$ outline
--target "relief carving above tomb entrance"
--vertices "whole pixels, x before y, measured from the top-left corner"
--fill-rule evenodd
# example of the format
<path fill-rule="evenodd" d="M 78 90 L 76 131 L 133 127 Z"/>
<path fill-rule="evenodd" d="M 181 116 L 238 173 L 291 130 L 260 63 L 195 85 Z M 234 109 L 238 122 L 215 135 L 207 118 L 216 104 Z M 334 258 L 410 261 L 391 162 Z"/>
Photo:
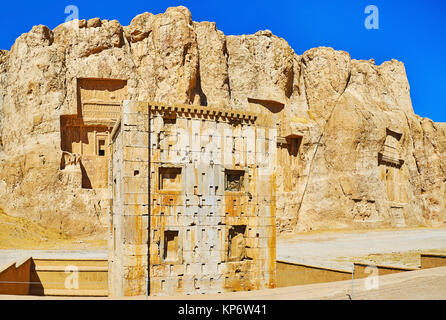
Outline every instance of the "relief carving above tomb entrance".
<path fill-rule="evenodd" d="M 90 79 L 82 78 L 78 80 L 77 86 L 78 102 L 78 116 L 82 118 L 86 124 L 89 123 L 96 123 L 110 127 L 112 127 L 120 115 L 122 101 L 127 97 L 127 81 L 123 80 L 105 79 Z"/>

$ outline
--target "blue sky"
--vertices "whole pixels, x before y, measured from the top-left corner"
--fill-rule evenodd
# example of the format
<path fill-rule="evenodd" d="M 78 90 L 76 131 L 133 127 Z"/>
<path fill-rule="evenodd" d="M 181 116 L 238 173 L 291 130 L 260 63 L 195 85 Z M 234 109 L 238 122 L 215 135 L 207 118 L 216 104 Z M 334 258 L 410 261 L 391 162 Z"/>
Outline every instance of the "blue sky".
<path fill-rule="evenodd" d="M 182 1 L 154 1 L 130 0 L 86 1 L 82 0 L 56 1 L 39 0 L 41 1 L 14 1 L 3 2 L 0 14 L 0 28 L 3 34 L 0 38 L 0 48 L 9 50 L 17 36 L 30 30 L 33 25 L 43 24 L 53 28 L 64 22 L 68 15 L 64 12 L 67 5 L 76 5 L 79 9 L 79 19 L 86 19 L 97 17 L 104 19 L 115 19 L 124 25 L 128 25 L 134 16 L 143 12 L 161 13 L 171 6 L 183 5 L 189 8 L 195 21 L 215 21 L 218 28 L 226 34 L 252 34 L 259 30 L 269 29 L 276 35 L 285 38 L 298 55 L 313 47 L 328 46 L 349 52 L 354 59 L 369 59 L 374 58 L 377 64 L 393 58 L 404 62 L 409 80 L 413 105 L 416 113 L 440 122 L 446 122 L 446 1 L 440 0 L 413 1 L 409 0 L 354 0 L 350 1 L 320 0 L 289 1 L 279 0 L 238 1 L 234 0 Z M 379 10 L 379 30 L 367 30 L 364 26 L 364 21 L 368 15 L 363 12 L 367 5 L 376 5 Z"/>

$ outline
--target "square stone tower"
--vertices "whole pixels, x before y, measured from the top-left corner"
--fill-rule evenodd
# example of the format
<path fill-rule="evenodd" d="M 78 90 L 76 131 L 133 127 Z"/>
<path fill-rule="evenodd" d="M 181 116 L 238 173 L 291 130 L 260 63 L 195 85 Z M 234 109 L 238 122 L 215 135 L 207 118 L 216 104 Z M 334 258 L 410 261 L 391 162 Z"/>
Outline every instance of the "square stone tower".
<path fill-rule="evenodd" d="M 111 135 L 109 181 L 110 203 L 110 295 L 115 296 L 200 294 L 262 289 L 275 287 L 276 232 L 275 227 L 276 193 L 275 173 L 277 137 L 277 127 L 257 126 L 255 114 L 237 111 L 224 111 L 206 107 L 124 101 L 121 118 L 115 126 Z"/>

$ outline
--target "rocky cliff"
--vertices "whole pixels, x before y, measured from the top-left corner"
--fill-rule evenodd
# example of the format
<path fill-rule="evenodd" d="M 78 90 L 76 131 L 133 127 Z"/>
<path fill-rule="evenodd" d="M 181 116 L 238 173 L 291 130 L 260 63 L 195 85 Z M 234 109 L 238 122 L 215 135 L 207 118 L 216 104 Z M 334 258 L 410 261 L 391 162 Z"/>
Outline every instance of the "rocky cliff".
<path fill-rule="evenodd" d="M 245 110 L 259 105 L 277 115 L 278 124 L 285 135 L 297 133 L 302 137 L 297 160 L 289 167 L 278 171 L 277 225 L 282 232 L 342 228 L 375 228 L 393 226 L 444 226 L 446 217 L 446 135 L 444 126 L 414 114 L 410 97 L 410 90 L 403 63 L 392 60 L 378 66 L 372 61 L 353 60 L 348 53 L 323 47 L 312 49 L 300 55 L 296 54 L 284 39 L 275 36 L 269 31 L 260 31 L 253 35 L 227 36 L 217 29 L 215 23 L 192 21 L 190 12 L 185 7 L 176 7 L 156 16 L 146 12 L 134 18 L 129 26 L 123 26 L 117 21 L 95 19 L 65 23 L 52 30 L 44 26 L 37 26 L 17 39 L 10 51 L 0 51 L 0 122 L 1 136 L 0 159 L 0 208 L 13 216 L 22 216 L 72 235 L 84 235 L 104 232 L 107 221 L 107 193 L 105 189 L 83 188 L 80 176 L 82 168 L 75 165 L 66 167 L 61 133 L 62 117 L 78 112 L 78 79 L 86 78 L 127 80 L 126 99 L 190 104 Z"/>

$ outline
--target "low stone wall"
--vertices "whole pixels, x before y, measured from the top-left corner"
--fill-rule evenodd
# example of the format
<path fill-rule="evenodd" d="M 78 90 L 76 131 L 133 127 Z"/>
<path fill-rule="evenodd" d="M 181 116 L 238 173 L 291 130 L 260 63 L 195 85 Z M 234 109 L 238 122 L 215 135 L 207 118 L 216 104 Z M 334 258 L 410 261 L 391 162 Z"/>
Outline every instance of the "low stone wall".
<path fill-rule="evenodd" d="M 352 279 L 352 273 L 348 271 L 336 269 L 299 264 L 285 261 L 277 261 L 276 267 L 277 281 L 277 287 L 283 287 L 319 283 L 339 281 Z M 354 279 L 360 279 L 372 276 L 379 276 L 396 273 L 419 270 L 419 268 L 407 268 L 390 266 L 374 265 L 358 263 L 354 263 Z M 446 256 L 433 256 L 421 255 L 425 257 L 425 265 L 431 267 L 431 268 L 446 265 Z"/>
<path fill-rule="evenodd" d="M 12 261 L 0 268 L 0 295 L 21 295 L 44 296 L 68 296 L 101 297 L 108 296 L 108 260 L 100 259 L 37 259 L 28 258 L 14 262 Z"/>
<path fill-rule="evenodd" d="M 312 266 L 277 260 L 276 266 L 276 287 L 282 287 L 328 282 L 347 280 L 352 278 L 351 272 L 321 267 Z"/>
<path fill-rule="evenodd" d="M 423 269 L 439 267 L 446 266 L 446 254 L 421 254 L 421 259 L 420 257 L 421 263 L 421 268 Z"/>
<path fill-rule="evenodd" d="M 32 284 L 29 291 L 29 295 L 40 296 L 82 296 L 86 297 L 103 296 L 108 296 L 108 261 L 103 259 L 33 259 L 30 272 Z"/>
<path fill-rule="evenodd" d="M 17 295 L 28 295 L 30 286 L 30 271 L 32 259 L 28 258 L 25 260 L 20 261 L 0 269 L 0 294 Z"/>

